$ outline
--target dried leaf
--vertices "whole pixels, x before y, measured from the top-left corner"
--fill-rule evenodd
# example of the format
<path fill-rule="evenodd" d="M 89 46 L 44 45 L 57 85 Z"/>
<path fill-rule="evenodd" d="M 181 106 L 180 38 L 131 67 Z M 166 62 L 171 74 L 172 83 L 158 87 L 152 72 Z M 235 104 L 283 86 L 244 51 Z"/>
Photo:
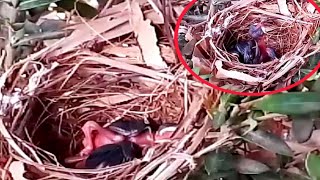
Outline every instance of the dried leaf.
<path fill-rule="evenodd" d="M 242 136 L 244 139 L 245 140 L 253 143 L 265 149 L 278 154 L 288 156 L 292 156 L 293 154 L 292 150 L 290 148 L 286 143 L 286 142 L 279 137 L 271 133 L 264 131 L 258 129 L 258 130 L 249 132 L 245 135 Z M 242 129 L 242 131 L 245 131 L 245 129 Z"/>
<path fill-rule="evenodd" d="M 72 33 L 71 32 L 65 31 L 57 31 L 53 32 L 46 32 L 34 34 L 27 36 L 26 36 L 18 41 L 12 44 L 13 47 L 26 45 L 27 47 L 31 43 L 36 40 L 46 40 L 59 39 L 67 36 Z"/>
<path fill-rule="evenodd" d="M 282 93 L 271 95 L 269 95 L 265 96 L 253 104 L 253 107 L 257 109 L 270 112 L 283 114 L 288 115 L 295 115 L 306 114 L 314 112 L 320 111 L 320 94 L 316 92 L 290 92 L 288 93 Z"/>
<path fill-rule="evenodd" d="M 22 0 L 19 5 L 19 10 L 27 10 L 39 7 L 45 6 L 50 4 L 53 3 L 60 1 L 61 0 Z"/>
<path fill-rule="evenodd" d="M 310 13 L 314 13 L 316 9 L 314 5 L 310 3 L 308 3 L 306 7 L 306 8 Z"/>
<path fill-rule="evenodd" d="M 167 68 L 167 65 L 162 58 L 160 54 L 160 50 L 158 46 L 157 45 L 157 37 L 155 32 L 155 28 L 150 24 L 150 20 L 144 20 L 143 14 L 140 7 L 138 2 L 134 1 L 131 4 L 131 14 L 132 12 L 131 21 L 132 25 L 140 47 L 142 52 L 143 58 L 147 66 L 150 66 L 156 69 L 160 69 Z"/>
<path fill-rule="evenodd" d="M 55 31 L 62 30 L 62 28 L 66 27 L 66 22 L 62 20 L 47 19 L 43 21 L 39 26 L 40 27 L 42 32 L 50 32 Z"/>
<path fill-rule="evenodd" d="M 25 170 L 24 163 L 20 161 L 14 161 L 10 164 L 9 168 L 9 172 L 10 172 L 13 179 L 14 180 L 29 180 L 27 179 L 23 176 L 25 172 Z"/>
<path fill-rule="evenodd" d="M 114 33 L 116 33 L 113 31 L 118 31 L 119 29 L 115 28 L 123 24 L 130 21 L 129 20 L 128 13 L 129 12 L 125 11 L 117 15 L 117 18 L 111 18 L 114 16 L 107 16 L 93 20 L 93 21 L 88 22 L 88 25 L 82 23 L 74 26 L 67 27 L 66 29 L 74 29 L 73 33 L 62 41 L 58 45 L 53 51 L 49 51 L 48 58 L 62 54 L 72 50 L 76 47 L 86 42 L 95 38 L 99 34 L 106 32 L 110 30 Z M 129 25 L 129 27 L 125 26 L 127 31 L 131 32 L 132 30 Z M 108 35 L 104 34 L 104 38 Z M 122 34 L 122 31 L 119 33 Z M 87 26 L 89 25 L 90 27 Z"/>
<path fill-rule="evenodd" d="M 241 157 L 237 159 L 236 164 L 237 171 L 242 174 L 258 174 L 266 172 L 270 170 L 270 168 L 264 164 L 258 161 L 253 160 L 251 159 Z"/>
<path fill-rule="evenodd" d="M 137 46 L 131 46 L 127 47 L 119 46 L 106 46 L 102 52 L 110 55 L 114 55 L 119 57 L 128 58 L 133 58 L 140 62 L 139 64 L 144 64 L 144 62 L 143 62 L 139 47 Z"/>
<path fill-rule="evenodd" d="M 222 61 L 218 60 L 219 61 L 216 61 L 215 65 L 218 71 L 216 77 L 217 78 L 230 78 L 244 81 L 249 82 L 262 82 L 263 78 L 257 78 L 244 73 L 232 70 L 229 71 L 222 68 Z"/>
<path fill-rule="evenodd" d="M 308 140 L 311 136 L 314 125 L 313 118 L 314 120 L 314 118 L 307 114 L 308 115 L 296 116 L 292 117 L 292 128 L 293 134 L 298 143 L 302 143 Z"/>
<path fill-rule="evenodd" d="M 17 23 L 17 16 L 16 18 L 18 11 L 17 9 L 16 9 L 8 3 L 4 2 L 1 2 L 0 0 L 0 13 L 1 19 L 8 19 L 10 23 Z M 24 19 L 23 22 L 25 19 L 24 17 Z"/>
<path fill-rule="evenodd" d="M 164 24 L 164 20 L 158 13 L 153 10 L 148 10 L 144 12 L 145 14 L 146 19 L 150 19 L 153 24 Z"/>
<path fill-rule="evenodd" d="M 281 14 L 283 14 L 283 15 L 291 17 L 292 15 L 289 10 L 288 7 L 286 0 L 277 0 L 278 2 L 279 9 Z"/>
<path fill-rule="evenodd" d="M 313 153 L 309 152 L 306 158 L 305 162 L 305 166 L 307 171 L 309 175 L 312 179 L 312 180 L 316 180 L 320 179 L 320 168 L 319 170 L 320 164 L 320 156 Z"/>

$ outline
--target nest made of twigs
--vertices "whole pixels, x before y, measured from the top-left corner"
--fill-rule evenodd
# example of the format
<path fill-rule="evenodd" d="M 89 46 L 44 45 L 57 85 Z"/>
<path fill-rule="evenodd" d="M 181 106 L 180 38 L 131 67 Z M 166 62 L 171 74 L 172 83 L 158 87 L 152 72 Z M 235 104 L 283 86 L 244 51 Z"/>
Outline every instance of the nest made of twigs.
<path fill-rule="evenodd" d="M 208 93 L 208 89 L 196 88 L 191 85 L 187 90 L 185 83 L 189 82 L 177 76 L 163 73 L 113 60 L 107 57 L 84 49 L 70 53 L 65 58 L 57 60 L 35 61 L 30 60 L 17 63 L 6 73 L 1 77 L 3 81 L 2 88 L 6 95 L 16 94 L 23 100 L 8 108 L 2 109 L 3 117 L 0 124 L 0 131 L 4 138 L 2 149 L 3 155 L 8 154 L 13 158 L 8 161 L 7 166 L 14 160 L 25 163 L 28 167 L 26 171 L 32 179 L 44 178 L 65 179 L 143 179 L 147 177 L 154 179 L 165 179 L 194 168 L 195 164 L 192 155 L 198 153 L 197 157 L 206 152 L 199 152 L 204 145 L 203 140 L 211 122 L 203 111 L 204 96 Z M 76 169 L 64 165 L 63 159 L 78 153 L 83 137 L 81 130 L 82 125 L 87 121 L 92 120 L 104 125 L 125 117 L 128 119 L 153 120 L 158 123 L 173 123 L 179 125 L 179 130 L 187 132 L 181 139 L 164 143 L 148 149 L 144 157 L 118 166 L 92 170 Z M 150 78 L 162 75 L 172 79 Z M 113 63 L 122 65 L 123 69 L 113 67 Z M 212 94 L 211 100 L 218 99 L 216 92 Z M 1 175 L 5 177 L 6 172 Z"/>
<path fill-rule="evenodd" d="M 291 79 L 308 59 L 312 55 L 318 52 L 320 48 L 320 43 L 312 43 L 312 37 L 319 26 L 320 20 L 320 14 L 306 1 L 287 1 L 287 5 L 290 15 L 283 12 L 285 7 L 279 6 L 276 0 L 269 1 L 263 0 L 244 0 L 233 2 L 223 10 L 215 11 L 215 8 L 211 8 L 208 19 L 207 24 L 201 23 L 193 26 L 194 37 L 199 36 L 199 32 L 202 32 L 202 38 L 197 42 L 195 52 L 196 54 L 198 49 L 203 49 L 207 54 L 199 53 L 201 55 L 195 58 L 193 62 L 195 66 L 199 66 L 208 71 L 212 72 L 214 76 L 209 81 L 221 87 L 231 85 L 243 91 L 250 92 L 256 92 L 267 91 L 281 88 L 292 84 Z M 266 42 L 268 46 L 275 49 L 279 57 L 272 61 L 260 64 L 246 64 L 239 62 L 238 58 L 227 51 L 227 47 L 233 41 L 248 39 L 248 33 L 250 25 L 262 22 L 266 28 Z"/>

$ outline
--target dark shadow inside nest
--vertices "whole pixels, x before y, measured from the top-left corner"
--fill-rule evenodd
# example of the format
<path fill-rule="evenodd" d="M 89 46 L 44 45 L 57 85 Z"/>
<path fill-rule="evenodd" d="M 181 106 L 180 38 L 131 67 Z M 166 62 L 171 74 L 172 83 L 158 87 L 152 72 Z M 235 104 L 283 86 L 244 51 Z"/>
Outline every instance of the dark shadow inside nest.
<path fill-rule="evenodd" d="M 30 118 L 29 122 L 27 126 L 28 133 L 30 134 L 33 144 L 38 147 L 56 156 L 57 159 L 60 164 L 64 165 L 64 159 L 78 151 L 81 147 L 79 146 L 80 142 L 75 141 L 76 126 L 76 122 L 69 119 L 64 119 L 60 121 L 57 115 L 58 114 L 54 107 L 54 103 L 43 101 L 41 103 L 38 101 L 33 108 L 32 114 Z M 46 154 L 48 153 L 41 152 L 42 156 L 41 158 L 46 159 L 46 162 L 49 163 L 56 164 L 52 157 Z"/>

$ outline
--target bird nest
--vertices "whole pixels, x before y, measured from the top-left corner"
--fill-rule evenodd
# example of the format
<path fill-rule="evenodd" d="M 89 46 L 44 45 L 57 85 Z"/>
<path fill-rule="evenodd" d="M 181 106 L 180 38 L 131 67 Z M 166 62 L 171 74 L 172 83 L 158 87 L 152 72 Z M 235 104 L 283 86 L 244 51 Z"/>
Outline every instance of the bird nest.
<path fill-rule="evenodd" d="M 199 157 L 208 150 L 203 149 L 205 135 L 212 125 L 203 108 L 205 99 L 204 95 L 209 95 L 211 100 L 218 100 L 218 94 L 205 88 L 199 88 L 183 78 L 114 60 L 96 53 L 83 49 L 76 52 L 70 52 L 63 58 L 56 60 L 42 59 L 38 61 L 34 61 L 29 58 L 14 65 L 1 77 L 1 85 L 3 96 L 3 100 L 1 108 L 2 117 L 0 123 L 0 131 L 4 139 L 1 147 L 2 157 L 10 156 L 3 169 L 10 170 L 10 166 L 16 162 L 16 168 L 21 168 L 20 162 L 24 165 L 23 172 L 28 179 L 48 178 L 59 179 L 143 179 L 147 177 L 154 179 L 166 179 L 180 174 L 195 167 L 194 157 Z M 84 137 L 81 127 L 88 121 L 94 121 L 103 126 L 123 118 L 128 119 L 146 121 L 151 120 L 157 124 L 175 124 L 184 135 L 172 140 L 159 143 L 151 147 L 144 149 L 143 157 L 115 166 L 95 169 L 78 169 L 66 163 L 65 159 L 75 155 L 83 148 L 82 141 Z M 1 171 L 2 178 L 6 179 L 7 171 Z M 165 76 L 166 80 L 161 77 Z"/>
<path fill-rule="evenodd" d="M 220 87 L 226 87 L 230 85 L 246 92 L 255 92 L 270 91 L 288 86 L 292 83 L 292 78 L 299 70 L 308 59 L 311 56 L 320 50 L 320 44 L 314 41 L 313 37 L 317 32 L 319 26 L 320 18 L 319 14 L 312 5 L 306 1 L 287 1 L 287 4 L 274 0 L 270 1 L 262 0 L 244 0 L 240 1 L 233 1 L 225 8 L 218 11 L 212 6 L 209 13 L 208 21 L 192 26 L 189 36 L 197 39 L 192 61 L 194 66 L 201 67 L 203 72 L 210 72 L 214 76 L 208 81 Z M 270 61 L 256 64 L 250 64 L 241 62 L 239 57 L 230 52 L 229 48 L 233 43 L 250 39 L 249 31 L 250 27 L 256 24 L 263 24 L 264 40 L 267 46 L 272 48 L 276 51 L 277 57 Z"/>

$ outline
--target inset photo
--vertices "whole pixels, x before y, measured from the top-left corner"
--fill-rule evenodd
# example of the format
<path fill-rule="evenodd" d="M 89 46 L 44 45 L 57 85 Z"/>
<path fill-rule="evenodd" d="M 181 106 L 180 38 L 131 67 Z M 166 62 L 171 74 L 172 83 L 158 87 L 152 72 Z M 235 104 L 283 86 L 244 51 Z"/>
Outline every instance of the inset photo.
<path fill-rule="evenodd" d="M 247 95 L 260 95 L 271 94 L 291 89 L 302 83 L 303 81 L 312 79 L 315 75 L 320 57 L 320 45 L 319 41 L 320 31 L 320 14 L 316 2 L 304 0 L 298 2 L 294 1 L 278 0 L 240 0 L 235 1 L 231 0 L 224 1 L 206 0 L 197 0 L 189 4 L 180 16 L 176 29 L 175 42 L 177 53 L 181 62 L 196 79 L 212 87 L 229 93 Z"/>

